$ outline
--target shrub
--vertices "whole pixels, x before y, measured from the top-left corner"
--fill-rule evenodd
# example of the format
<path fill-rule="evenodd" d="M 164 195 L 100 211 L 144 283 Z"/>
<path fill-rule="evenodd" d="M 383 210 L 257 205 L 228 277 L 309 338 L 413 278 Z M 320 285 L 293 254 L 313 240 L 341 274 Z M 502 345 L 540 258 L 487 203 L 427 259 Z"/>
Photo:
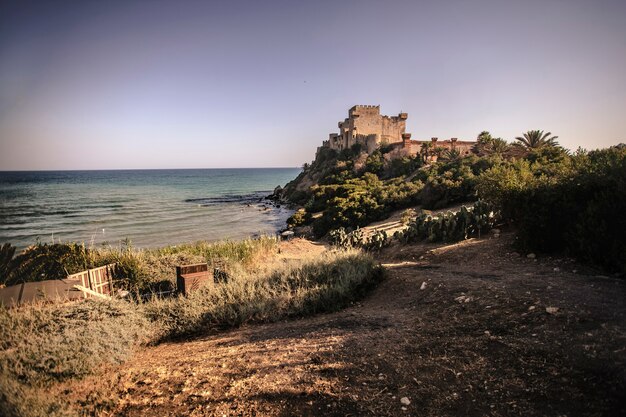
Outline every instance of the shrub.
<path fill-rule="evenodd" d="M 301 208 L 296 211 L 293 215 L 288 218 L 287 223 L 289 227 L 296 227 L 304 225 L 307 221 L 310 216 L 311 215 L 307 213 L 305 209 Z"/>
<path fill-rule="evenodd" d="M 403 211 L 400 220 L 403 225 L 408 225 L 410 222 L 412 218 L 416 217 L 416 213 L 415 209 L 411 208 L 410 208 Z"/>
<path fill-rule="evenodd" d="M 343 253 L 329 253 L 314 261 L 300 261 L 285 265 L 263 276 L 256 276 L 242 273 L 235 275 L 225 284 L 207 287 L 188 296 L 169 299 L 155 299 L 143 305 L 144 313 L 160 328 L 159 339 L 164 339 L 192 334 L 202 330 L 232 327 L 245 323 L 273 321 L 289 317 L 334 310 L 359 297 L 369 288 L 381 279 L 382 271 L 369 256 L 352 251 Z"/>
<path fill-rule="evenodd" d="M 4 283 L 7 285 L 12 285 L 23 282 L 39 281 L 50 279 L 64 279 L 67 275 L 87 269 L 90 263 L 86 246 L 73 243 L 67 244 L 46 244 L 38 243 L 27 248 L 23 252 L 12 259 L 5 267 L 7 271 L 6 277 Z"/>
<path fill-rule="evenodd" d="M 378 230 L 366 236 L 362 229 L 357 228 L 356 230 L 349 232 L 344 228 L 339 228 L 329 232 L 330 241 L 332 245 L 344 250 L 359 248 L 369 250 L 380 250 L 389 243 L 388 236 L 385 230 Z"/>
<path fill-rule="evenodd" d="M 18 380 L 29 385 L 53 382 L 83 376 L 91 372 L 103 362 L 118 363 L 124 360 L 135 345 L 146 338 L 150 332 L 149 322 L 139 313 L 134 305 L 121 301 L 86 300 L 78 303 L 43 305 L 29 305 L 16 309 L 0 309 L 0 349 L 3 353 L 0 357 L 0 370 Z"/>
<path fill-rule="evenodd" d="M 482 176 L 478 185 L 479 194 L 491 203 L 501 206 L 504 218 L 515 223 L 517 227 L 517 246 L 524 251 L 565 252 L 581 260 L 626 273 L 626 239 L 623 234 L 626 224 L 623 214 L 626 209 L 626 149 L 612 148 L 588 153 L 580 152 L 572 156 L 559 152 L 551 154 L 544 153 L 540 158 L 533 157 L 535 162 L 521 161 L 505 167 L 494 167 Z M 546 155 L 556 157 L 551 160 Z"/>
<path fill-rule="evenodd" d="M 394 236 L 405 243 L 426 240 L 430 242 L 453 242 L 466 239 L 470 236 L 478 236 L 492 228 L 497 219 L 497 215 L 489 205 L 481 201 L 477 201 L 473 206 L 469 207 L 462 206 L 458 212 L 449 212 L 433 215 L 423 212 L 404 230 L 396 233 Z"/>
<path fill-rule="evenodd" d="M 232 273 L 228 283 L 202 289 L 186 297 L 179 296 L 166 299 L 154 298 L 141 304 L 118 301 L 87 300 L 63 304 L 26 305 L 16 309 L 0 309 L 0 416 L 68 415 L 62 403 L 43 394 L 41 390 L 54 382 L 86 376 L 103 363 L 118 363 L 124 360 L 138 344 L 191 335 L 200 331 L 227 328 L 250 322 L 265 322 L 338 309 L 357 299 L 382 279 L 382 268 L 368 255 L 355 251 L 327 253 L 314 260 L 291 261 L 265 273 L 251 273 L 260 266 L 254 261 L 263 249 L 274 249 L 273 239 L 259 241 L 227 242 L 216 244 L 199 244 L 148 252 L 152 257 L 159 253 L 166 258 L 193 253 L 211 258 L 238 259 L 238 263 L 231 264 Z"/>
<path fill-rule="evenodd" d="M 173 272 L 175 265 L 204 262 L 227 269 L 233 264 L 251 265 L 257 257 L 272 253 L 277 249 L 277 238 L 264 236 L 259 238 L 239 241 L 209 242 L 199 242 L 154 249 L 134 249 L 128 240 L 118 247 L 111 246 L 89 249 L 82 245 L 73 243 L 48 245 L 39 243 L 28 248 L 8 263 L 10 270 L 6 284 L 10 285 L 20 282 L 24 282 L 64 278 L 69 274 L 112 263 L 117 263 L 116 278 L 125 280 L 116 285 L 126 285 L 131 289 L 141 292 L 148 291 L 160 282 L 173 281 L 175 277 Z M 11 248 L 3 249 L 7 254 Z"/>

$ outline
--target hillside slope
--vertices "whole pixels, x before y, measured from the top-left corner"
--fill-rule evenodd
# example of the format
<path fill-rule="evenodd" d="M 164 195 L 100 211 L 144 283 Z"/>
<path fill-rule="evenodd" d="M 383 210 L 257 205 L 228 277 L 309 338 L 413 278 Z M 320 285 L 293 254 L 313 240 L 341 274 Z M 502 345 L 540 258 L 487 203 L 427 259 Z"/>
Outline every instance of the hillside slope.
<path fill-rule="evenodd" d="M 472 240 L 449 246 L 437 245 L 392 246 L 379 255 L 389 271 L 386 281 L 361 303 L 341 312 L 292 321 L 245 327 L 233 331 L 146 348 L 124 366 L 107 370 L 101 375 L 60 388 L 78 407 L 103 411 L 105 415 L 143 416 L 186 415 L 358 416 L 363 415 L 477 416 L 492 415 L 625 415 L 626 407 L 622 394 L 626 388 L 626 282 L 598 275 L 567 260 L 522 258 L 511 250 L 512 235 L 504 234 L 499 238 Z M 400 403 L 405 396 L 411 404 Z"/>

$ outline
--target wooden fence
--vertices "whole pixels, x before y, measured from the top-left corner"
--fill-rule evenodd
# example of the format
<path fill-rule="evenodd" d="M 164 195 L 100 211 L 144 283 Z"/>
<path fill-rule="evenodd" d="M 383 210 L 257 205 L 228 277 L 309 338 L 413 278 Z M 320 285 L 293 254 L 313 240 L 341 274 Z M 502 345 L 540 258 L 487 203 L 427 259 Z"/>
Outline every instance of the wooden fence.
<path fill-rule="evenodd" d="M 69 300 L 76 300 L 91 297 L 103 298 L 108 299 L 113 293 L 113 280 L 116 264 L 111 264 L 73 274 L 64 279 L 40 281 L 23 283 L 0 289 L 0 305 L 7 307 L 13 307 L 28 303 L 43 301 L 59 302 Z"/>
<path fill-rule="evenodd" d="M 83 292 L 85 299 L 88 295 L 97 296 L 111 296 L 113 293 L 113 277 L 116 264 L 110 264 L 101 267 L 84 271 L 67 276 L 67 280 L 76 280 L 80 282 L 80 285 L 75 285 L 75 287 Z"/>

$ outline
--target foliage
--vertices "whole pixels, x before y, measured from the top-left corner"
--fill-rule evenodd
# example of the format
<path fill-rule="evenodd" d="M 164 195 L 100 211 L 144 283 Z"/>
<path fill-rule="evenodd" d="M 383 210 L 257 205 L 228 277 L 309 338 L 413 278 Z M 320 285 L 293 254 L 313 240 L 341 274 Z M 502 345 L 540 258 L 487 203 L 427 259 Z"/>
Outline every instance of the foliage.
<path fill-rule="evenodd" d="M 112 263 L 117 263 L 117 279 L 123 279 L 128 288 L 140 292 L 148 291 L 159 283 L 176 279 L 173 273 L 175 265 L 206 262 L 212 267 L 219 266 L 228 270 L 232 265 L 239 264 L 246 266 L 251 265 L 257 257 L 276 251 L 277 241 L 273 236 L 239 241 L 228 241 L 213 243 L 203 241 L 192 243 L 153 249 L 136 249 L 127 241 L 117 247 L 111 246 L 89 249 L 82 245 L 73 243 L 52 245 L 38 243 L 29 247 L 10 261 L 10 271 L 5 282 L 8 285 L 24 282 L 64 278 L 70 274 Z"/>
<path fill-rule="evenodd" d="M 67 244 L 47 244 L 37 243 L 16 256 L 5 266 L 7 272 L 4 276 L 4 284 L 9 285 L 26 282 L 65 278 L 67 275 L 87 269 L 89 266 L 88 252 L 85 246 L 73 243 Z"/>
<path fill-rule="evenodd" d="M 330 241 L 332 245 L 344 250 L 356 248 L 361 248 L 367 250 L 379 250 L 388 245 L 389 241 L 386 231 L 382 230 L 377 230 L 367 236 L 362 229 L 357 228 L 356 230 L 349 232 L 345 228 L 341 227 L 342 228 L 331 230 L 329 234 Z"/>
<path fill-rule="evenodd" d="M 510 146 L 504 139 L 500 138 L 496 138 L 492 137 L 488 131 L 483 131 L 478 135 L 476 143 L 472 148 L 472 152 L 479 156 L 489 156 L 496 155 L 502 157 L 507 156 L 510 151 Z"/>
<path fill-rule="evenodd" d="M 403 211 L 401 216 L 401 220 L 400 220 L 403 225 L 408 225 L 412 218 L 416 217 L 416 213 L 415 209 L 410 208 Z"/>
<path fill-rule="evenodd" d="M 338 153 L 320 152 L 309 168 L 309 178 L 319 177 L 318 181 L 308 189 L 309 197 L 304 205 L 305 213 L 296 212 L 289 221 L 290 225 L 311 225 L 315 236 L 320 237 L 332 230 L 342 227 L 353 229 L 387 217 L 392 211 L 421 204 L 426 208 L 439 208 L 476 199 L 475 190 L 476 177 L 483 171 L 502 161 L 500 156 L 484 157 L 463 157 L 455 151 L 434 148 L 432 143 L 425 143 L 423 154 L 412 157 L 404 155 L 391 146 L 380 148 L 369 155 L 356 148 Z M 442 156 L 438 162 L 424 167 L 422 158 L 434 155 Z M 300 202 L 305 199 L 298 193 L 285 196 L 295 195 Z"/>
<path fill-rule="evenodd" d="M 514 145 L 515 148 L 522 151 L 529 151 L 545 147 L 558 147 L 559 145 L 556 140 L 559 136 L 554 136 L 549 132 L 545 133 L 541 130 L 532 130 L 526 132 L 521 136 L 515 138 L 516 142 Z"/>
<path fill-rule="evenodd" d="M 396 232 L 395 237 L 406 243 L 426 240 L 429 242 L 453 242 L 466 239 L 470 236 L 478 236 L 492 228 L 497 219 L 497 215 L 491 206 L 482 201 L 478 201 L 471 207 L 462 206 L 458 212 L 448 212 L 432 215 L 424 212 L 417 216 L 404 231 Z"/>
<path fill-rule="evenodd" d="M 623 214 L 626 209 L 626 149 L 611 148 L 592 152 L 579 152 L 572 156 L 559 152 L 547 156 L 543 154 L 505 166 L 494 167 L 481 176 L 477 188 L 482 198 L 502 208 L 503 217 L 517 225 L 517 246 L 526 251 L 558 252 L 563 251 L 584 261 L 593 263 L 615 270 L 626 272 L 626 240 L 623 234 L 626 224 Z"/>
<path fill-rule="evenodd" d="M 148 321 L 137 311 L 136 307 L 126 302 L 117 301 L 86 300 L 78 303 L 43 305 L 29 305 L 19 309 L 0 309 L 0 351 L 5 352 L 0 357 L 0 370 L 7 372 L 20 381 L 29 384 L 45 383 L 83 376 L 91 372 L 103 362 L 118 363 L 125 359 L 133 346 L 148 336 L 150 329 Z"/>
<path fill-rule="evenodd" d="M 370 256 L 354 250 L 346 252 L 331 252 L 312 260 L 297 260 L 276 263 L 277 267 L 262 273 L 251 272 L 260 269 L 251 252 L 236 244 L 228 242 L 214 245 L 206 244 L 180 248 L 163 248 L 159 255 L 168 258 L 182 253 L 189 254 L 194 251 L 204 255 L 238 257 L 240 263 L 231 267 L 238 272 L 225 283 L 204 288 L 187 297 L 179 296 L 166 299 L 155 298 L 139 304 L 120 301 L 87 300 L 62 304 L 32 304 L 13 309 L 0 309 L 0 414 L 4 416 L 21 416 L 68 415 L 63 405 L 54 398 L 47 397 L 39 390 L 59 381 L 85 376 L 104 363 L 119 363 L 126 359 L 137 345 L 193 334 L 204 330 L 228 328 L 251 322 L 266 322 L 336 310 L 359 298 L 383 278 L 383 271 Z"/>
<path fill-rule="evenodd" d="M 16 250 L 17 249 L 7 242 L 0 247 L 0 283 L 5 283 L 12 271 L 13 265 L 13 258 Z"/>
<path fill-rule="evenodd" d="M 449 206 L 453 204 L 471 201 L 476 199 L 475 191 L 476 179 L 482 172 L 500 161 L 498 158 L 480 158 L 476 156 L 471 156 L 447 162 L 441 162 L 434 164 L 426 170 L 420 170 L 415 178 L 426 184 L 420 194 L 420 200 L 424 209 L 437 209 Z"/>
<path fill-rule="evenodd" d="M 289 227 L 296 227 L 306 224 L 309 219 L 310 215 L 304 208 L 300 208 L 291 216 L 288 218 L 287 223 Z"/>
<path fill-rule="evenodd" d="M 336 310 L 362 295 L 365 291 L 381 279 L 382 270 L 375 264 L 372 258 L 354 251 L 343 253 L 327 253 L 318 259 L 310 261 L 293 261 L 276 269 L 265 275 L 237 274 L 225 284 L 206 287 L 186 297 L 178 297 L 170 299 L 154 299 L 142 307 L 150 320 L 156 323 L 160 331 L 157 338 L 164 339 L 186 335 L 207 329 L 237 326 L 244 323 L 273 321 L 290 317 Z"/>

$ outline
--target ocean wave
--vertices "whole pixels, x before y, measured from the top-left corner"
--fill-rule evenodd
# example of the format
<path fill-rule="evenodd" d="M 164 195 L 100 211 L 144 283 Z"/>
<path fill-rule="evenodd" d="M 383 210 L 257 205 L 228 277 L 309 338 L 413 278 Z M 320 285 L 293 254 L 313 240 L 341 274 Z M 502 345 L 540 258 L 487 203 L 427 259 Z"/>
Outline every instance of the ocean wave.
<path fill-rule="evenodd" d="M 235 203 L 246 204 L 260 202 L 265 197 L 271 193 L 271 191 L 261 191 L 247 194 L 227 194 L 219 196 L 211 197 L 195 198 L 185 199 L 184 202 L 198 204 L 204 206 L 209 206 L 221 204 L 230 204 Z"/>

